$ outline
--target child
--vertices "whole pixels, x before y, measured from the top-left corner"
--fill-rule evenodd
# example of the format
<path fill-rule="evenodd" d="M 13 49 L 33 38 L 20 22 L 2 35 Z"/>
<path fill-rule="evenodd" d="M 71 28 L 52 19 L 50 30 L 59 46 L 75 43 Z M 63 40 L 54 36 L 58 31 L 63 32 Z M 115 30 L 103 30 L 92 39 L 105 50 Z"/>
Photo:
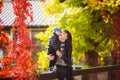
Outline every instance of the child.
<path fill-rule="evenodd" d="M 49 68 L 50 66 L 50 71 L 53 72 L 54 70 L 54 66 L 56 62 L 56 51 L 59 50 L 60 46 L 59 36 L 61 33 L 61 29 L 59 28 L 54 28 L 53 31 L 53 33 L 49 40 L 48 45 L 48 58 L 50 59 Z"/>

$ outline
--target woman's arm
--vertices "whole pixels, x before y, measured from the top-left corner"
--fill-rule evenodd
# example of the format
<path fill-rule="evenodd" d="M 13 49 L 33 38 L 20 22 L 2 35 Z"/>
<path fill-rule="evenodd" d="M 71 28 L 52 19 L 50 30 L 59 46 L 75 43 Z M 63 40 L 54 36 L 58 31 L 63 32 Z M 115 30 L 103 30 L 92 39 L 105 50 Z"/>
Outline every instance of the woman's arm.
<path fill-rule="evenodd" d="M 64 56 L 59 50 L 56 51 L 56 55 L 60 57 L 68 64 L 72 65 L 71 57 L 72 51 L 72 47 L 70 45 L 69 48 L 68 46 L 66 50 L 67 54 L 66 52 Z"/>
<path fill-rule="evenodd" d="M 72 51 L 72 46 L 68 46 L 66 49 L 66 54 L 64 56 L 63 54 L 61 58 L 67 63 L 71 65 L 72 65 L 72 59 L 71 61 L 72 57 L 71 59 Z"/>

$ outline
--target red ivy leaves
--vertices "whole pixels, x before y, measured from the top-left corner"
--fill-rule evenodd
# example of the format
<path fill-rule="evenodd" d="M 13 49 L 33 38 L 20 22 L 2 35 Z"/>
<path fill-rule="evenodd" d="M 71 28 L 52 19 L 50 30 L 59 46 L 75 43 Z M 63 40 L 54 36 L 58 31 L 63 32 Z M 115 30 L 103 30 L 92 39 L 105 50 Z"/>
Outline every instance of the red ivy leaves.
<path fill-rule="evenodd" d="M 2 11 L 3 2 L 1 0 L 0 5 L 0 14 Z"/>
<path fill-rule="evenodd" d="M 10 73 L 9 74 L 10 70 L 10 66 L 6 66 L 11 64 L 11 59 L 7 57 L 2 58 L 4 59 L 0 59 L 0 61 L 4 67 L 1 69 L 0 67 L 0 78 L 4 78 L 5 76 L 8 77 L 9 77 Z M 3 30 L 4 27 L 3 26 L 2 27 L 3 23 L 2 19 L 0 19 L 0 49 L 6 50 L 5 49 L 7 48 L 4 48 L 8 45 L 9 41 L 8 34 L 5 32 Z M 1 9 L 2 11 L 3 2 L 0 2 L 0 13 L 2 12 Z"/>
<path fill-rule="evenodd" d="M 3 22 L 1 18 L 0 19 L 0 49 L 5 49 L 5 47 L 9 41 L 8 36 L 9 35 L 5 32 L 3 30 L 4 27 L 2 26 L 3 24 Z M 3 1 L 2 3 L 3 0 L 0 2 L 0 13 L 2 13 Z"/>
<path fill-rule="evenodd" d="M 7 38 L 8 34 L 1 30 L 3 30 L 3 25 L 2 27 L 3 23 L 3 22 L 1 18 L 0 19 L 0 49 L 4 47 L 6 44 L 8 40 L 8 36 Z M 3 2 L 0 2 L 0 13 L 2 13 Z"/>
<path fill-rule="evenodd" d="M 8 34 L 3 31 L 2 32 L 2 28 L 4 27 L 0 26 L 0 48 L 5 48 L 5 46 L 8 42 Z"/>
<path fill-rule="evenodd" d="M 33 48 L 33 43 L 29 38 L 29 32 L 27 28 L 27 27 L 33 19 L 32 18 L 32 6 L 28 1 L 24 0 L 12 0 L 13 8 L 14 8 L 14 12 L 16 16 L 14 23 L 12 24 L 14 24 L 13 28 L 14 26 L 17 30 L 16 35 L 14 37 L 14 50 L 11 56 L 14 59 L 15 63 L 15 65 L 17 66 L 13 67 L 12 71 L 14 75 L 18 76 L 18 79 L 29 79 L 31 78 L 33 80 L 35 79 L 34 74 L 35 76 L 34 68 L 34 64 L 32 62 L 32 57 L 30 53 L 30 52 Z M 29 22 L 28 19 L 29 17 L 30 21 Z M 28 24 L 26 22 L 27 20 L 28 22 Z"/>
<path fill-rule="evenodd" d="M 32 9 L 32 5 L 30 4 L 31 3 L 26 0 L 12 0 L 12 4 L 15 6 L 13 6 L 14 10 L 14 14 L 16 15 L 16 21 L 14 22 L 18 21 L 17 22 L 21 23 L 24 21 L 29 18 L 30 20 L 29 19 L 28 24 L 33 21 L 33 17 L 32 16 L 33 14 Z M 16 23 L 15 22 L 15 24 L 16 24 Z M 21 21 L 22 21 L 22 22 L 21 22 Z"/>
<path fill-rule="evenodd" d="M 21 80 L 26 79 L 31 80 L 29 79 L 35 80 L 35 70 L 31 54 L 30 53 L 34 46 L 32 41 L 29 38 L 29 32 L 27 28 L 27 27 L 33 19 L 32 14 L 33 13 L 32 10 L 32 5 L 26 0 L 12 0 L 12 4 L 14 9 L 14 13 L 16 16 L 16 17 L 12 25 L 13 31 L 15 35 L 13 41 L 14 42 L 7 40 L 6 41 L 6 37 L 4 37 L 8 35 L 5 35 L 1 38 L 0 39 L 3 41 L 2 44 L 8 43 L 6 47 L 6 50 L 5 50 L 7 54 L 7 56 L 3 58 L 4 59 L 0 62 L 2 62 L 3 68 L 0 72 L 0 77 L 5 78 L 11 78 L 15 80 Z M 15 31 L 16 28 L 16 33 Z"/>

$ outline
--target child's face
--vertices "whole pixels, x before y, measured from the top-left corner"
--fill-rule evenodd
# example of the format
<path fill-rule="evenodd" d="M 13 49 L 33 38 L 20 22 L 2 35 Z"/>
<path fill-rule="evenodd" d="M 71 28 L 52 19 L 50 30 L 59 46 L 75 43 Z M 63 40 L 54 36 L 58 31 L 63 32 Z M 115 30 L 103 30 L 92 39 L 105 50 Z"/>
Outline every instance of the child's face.
<path fill-rule="evenodd" d="M 57 35 L 60 36 L 61 35 L 61 31 L 56 32 Z"/>

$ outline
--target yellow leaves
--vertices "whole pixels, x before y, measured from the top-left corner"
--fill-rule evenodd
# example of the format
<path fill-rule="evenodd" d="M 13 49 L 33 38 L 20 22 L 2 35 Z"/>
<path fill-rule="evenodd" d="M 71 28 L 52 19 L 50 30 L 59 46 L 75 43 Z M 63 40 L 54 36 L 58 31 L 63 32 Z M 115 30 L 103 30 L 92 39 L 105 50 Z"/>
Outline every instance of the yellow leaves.
<path fill-rule="evenodd" d="M 44 39 L 48 37 L 42 32 L 39 33 L 34 36 L 34 37 L 38 39 L 42 39 L 40 38 Z M 44 36 L 43 37 L 43 35 L 44 35 Z"/>
<path fill-rule="evenodd" d="M 116 3 L 119 4 L 120 4 L 120 0 L 117 0 Z"/>
<path fill-rule="evenodd" d="M 40 65 L 38 67 L 41 71 L 46 70 L 48 69 L 49 61 L 47 57 L 47 51 L 41 51 L 43 52 L 39 52 L 38 55 L 38 61 L 37 61 Z"/>
<path fill-rule="evenodd" d="M 118 7 L 120 4 L 120 0 L 101 0 L 103 1 L 97 0 L 90 0 L 85 2 L 88 3 L 88 4 L 89 5 L 84 8 L 88 7 L 94 10 L 99 10 L 104 9 L 110 11 L 111 13 L 115 12 L 118 8 Z"/>
<path fill-rule="evenodd" d="M 59 0 L 48 0 L 47 3 L 49 3 L 53 5 L 55 4 L 59 4 Z"/>
<path fill-rule="evenodd" d="M 95 5 L 97 5 L 99 1 L 100 0 L 90 0 L 91 3 Z"/>
<path fill-rule="evenodd" d="M 71 15 L 75 15 L 79 13 L 80 12 L 80 8 L 75 7 L 71 7 L 67 9 L 67 14 Z"/>
<path fill-rule="evenodd" d="M 67 4 L 63 3 L 60 5 L 64 8 L 68 8 L 69 6 Z"/>
<path fill-rule="evenodd" d="M 95 9 L 98 10 L 105 7 L 106 5 L 106 1 L 105 0 L 101 2 L 100 0 L 90 0 L 89 3 L 90 6 Z"/>
<path fill-rule="evenodd" d="M 39 33 L 34 36 L 37 40 L 38 39 L 42 41 L 41 44 L 46 45 L 47 45 L 48 39 L 48 35 L 46 33 L 42 32 Z"/>
<path fill-rule="evenodd" d="M 46 14 L 51 14 L 55 12 L 57 7 L 59 10 L 58 5 L 58 4 L 57 0 L 47 0 L 49 1 L 45 1 L 47 2 L 42 4 L 42 9 L 46 12 L 48 13 Z"/>
<path fill-rule="evenodd" d="M 64 9 L 68 7 L 68 5 L 64 3 L 60 3 L 59 0 L 48 0 L 44 3 L 42 3 L 42 9 L 45 11 L 46 15 L 57 13 L 61 14 L 59 13 L 63 12 Z"/>
<path fill-rule="evenodd" d="M 98 6 L 97 4 L 97 9 L 100 9 L 105 7 L 106 6 L 106 2 L 102 1 L 104 2 L 99 2 Z"/>
<path fill-rule="evenodd" d="M 0 2 L 3 2 L 3 0 L 0 0 Z"/>

